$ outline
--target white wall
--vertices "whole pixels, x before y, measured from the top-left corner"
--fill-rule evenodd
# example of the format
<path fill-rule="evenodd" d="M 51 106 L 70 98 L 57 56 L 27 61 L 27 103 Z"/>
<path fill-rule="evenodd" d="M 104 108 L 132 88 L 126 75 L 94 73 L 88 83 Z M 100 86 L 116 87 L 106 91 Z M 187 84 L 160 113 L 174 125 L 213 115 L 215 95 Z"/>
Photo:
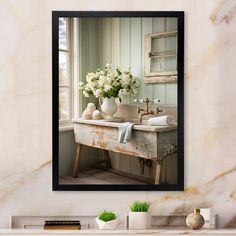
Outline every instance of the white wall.
<path fill-rule="evenodd" d="M 131 0 L 127 1 L 115 0 L 73 0 L 69 1 L 61 0 L 14 0 L 10 1 L 4 0 L 0 2 L 0 28 L 1 32 L 0 55 L 0 104 L 1 110 L 0 121 L 0 227 L 7 227 L 9 215 L 28 214 L 95 214 L 103 208 L 115 210 L 121 215 L 128 211 L 128 203 L 135 199 L 145 199 L 152 202 L 152 211 L 161 214 L 185 211 L 195 207 L 212 207 L 220 216 L 220 226 L 228 224 L 235 227 L 236 197 L 235 181 L 236 177 L 236 158 L 235 154 L 236 126 L 235 120 L 236 114 L 235 78 L 236 72 L 235 62 L 236 48 L 236 19 L 235 12 L 236 2 L 231 0 L 198 1 L 192 0 L 174 0 L 170 1 L 160 0 Z M 185 29 L 185 172 L 186 192 L 52 192 L 51 179 L 51 161 L 52 155 L 51 134 L 51 115 L 52 111 L 51 88 L 51 10 L 182 10 L 186 12 Z"/>

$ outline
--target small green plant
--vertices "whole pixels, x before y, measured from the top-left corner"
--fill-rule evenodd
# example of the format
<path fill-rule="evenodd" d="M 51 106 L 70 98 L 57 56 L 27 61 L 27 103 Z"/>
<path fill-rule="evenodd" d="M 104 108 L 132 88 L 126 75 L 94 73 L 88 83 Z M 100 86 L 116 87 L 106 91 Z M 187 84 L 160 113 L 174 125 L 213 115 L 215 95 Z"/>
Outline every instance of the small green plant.
<path fill-rule="evenodd" d="M 113 220 L 117 218 L 117 216 L 114 212 L 103 210 L 105 211 L 100 212 L 98 215 L 98 219 L 103 220 L 101 221 L 107 222 Z"/>
<path fill-rule="evenodd" d="M 133 212 L 148 212 L 150 205 L 148 202 L 135 201 L 130 205 L 129 206 L 130 210 Z"/>

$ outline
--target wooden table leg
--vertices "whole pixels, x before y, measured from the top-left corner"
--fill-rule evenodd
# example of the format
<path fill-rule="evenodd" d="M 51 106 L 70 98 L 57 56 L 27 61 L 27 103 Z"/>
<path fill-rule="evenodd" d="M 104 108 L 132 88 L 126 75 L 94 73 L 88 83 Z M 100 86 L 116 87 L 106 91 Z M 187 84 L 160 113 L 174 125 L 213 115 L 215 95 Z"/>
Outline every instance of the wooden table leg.
<path fill-rule="evenodd" d="M 109 152 L 108 150 L 103 150 L 104 155 L 106 159 L 106 168 L 111 168 L 112 166 L 111 167 L 111 162 Z"/>
<path fill-rule="evenodd" d="M 76 178 L 77 178 L 79 168 L 80 162 L 80 157 L 82 145 L 81 144 L 77 144 L 77 149 L 75 161 L 74 166 L 73 173 L 73 177 Z"/>
<path fill-rule="evenodd" d="M 158 160 L 156 162 L 156 167 L 154 173 L 154 178 L 155 182 L 153 183 L 157 184 L 160 184 L 161 176 L 162 161 Z"/>

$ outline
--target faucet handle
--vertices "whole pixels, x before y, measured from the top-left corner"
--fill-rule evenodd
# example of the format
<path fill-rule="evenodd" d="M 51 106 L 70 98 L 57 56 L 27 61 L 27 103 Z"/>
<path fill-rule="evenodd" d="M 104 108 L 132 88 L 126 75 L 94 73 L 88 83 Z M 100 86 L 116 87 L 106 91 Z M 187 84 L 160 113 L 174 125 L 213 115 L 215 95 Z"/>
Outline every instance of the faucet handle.
<path fill-rule="evenodd" d="M 156 107 L 156 114 L 158 114 L 162 112 L 164 111 L 161 109 L 158 108 L 160 107 Z"/>
<path fill-rule="evenodd" d="M 144 109 L 139 106 L 138 105 L 136 109 L 138 114 L 139 113 L 142 111 L 144 111 Z"/>
<path fill-rule="evenodd" d="M 136 109 L 137 113 L 140 113 L 140 107 L 138 105 Z"/>

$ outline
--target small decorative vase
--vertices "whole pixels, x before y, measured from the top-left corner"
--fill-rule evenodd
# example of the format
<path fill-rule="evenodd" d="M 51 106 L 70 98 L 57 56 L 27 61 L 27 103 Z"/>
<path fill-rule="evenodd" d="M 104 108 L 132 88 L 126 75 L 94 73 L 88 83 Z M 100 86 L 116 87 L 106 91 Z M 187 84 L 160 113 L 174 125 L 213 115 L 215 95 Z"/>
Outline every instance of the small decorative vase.
<path fill-rule="evenodd" d="M 132 230 L 141 229 L 150 229 L 151 227 L 151 216 L 149 212 L 129 212 L 129 222 L 128 220 L 129 229 L 134 229 Z"/>
<path fill-rule="evenodd" d="M 114 97 L 110 97 L 112 98 L 105 98 L 99 99 L 99 101 L 101 108 L 102 112 L 105 113 L 105 117 L 106 119 L 113 118 L 113 115 L 116 113 L 117 109 L 118 108 Z M 102 103 L 101 101 L 102 99 Z"/>
<path fill-rule="evenodd" d="M 111 229 L 109 230 L 114 229 L 116 229 L 118 225 L 119 221 L 119 219 L 118 218 L 113 220 L 109 221 L 106 222 L 101 220 L 97 217 L 95 220 L 99 229 L 104 229 L 102 230 L 107 229 Z"/>
<path fill-rule="evenodd" d="M 198 229 L 202 228 L 205 222 L 203 217 L 200 213 L 200 209 L 196 209 L 195 208 L 194 213 L 189 214 L 186 219 L 186 225 L 192 229 L 194 230 L 198 230 Z"/>

